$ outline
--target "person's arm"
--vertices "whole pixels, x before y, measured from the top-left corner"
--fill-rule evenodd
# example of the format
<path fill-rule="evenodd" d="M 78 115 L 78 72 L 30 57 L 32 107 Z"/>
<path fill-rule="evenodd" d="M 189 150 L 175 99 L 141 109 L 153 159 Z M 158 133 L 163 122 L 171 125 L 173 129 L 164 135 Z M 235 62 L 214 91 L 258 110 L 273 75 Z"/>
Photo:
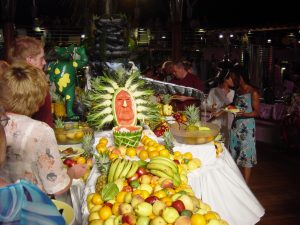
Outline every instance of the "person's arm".
<path fill-rule="evenodd" d="M 251 95 L 252 99 L 252 112 L 247 113 L 245 112 L 241 112 L 237 113 L 237 115 L 235 116 L 240 117 L 253 118 L 259 116 L 259 110 L 260 104 L 259 95 L 257 91 L 255 90 L 254 90 Z"/>

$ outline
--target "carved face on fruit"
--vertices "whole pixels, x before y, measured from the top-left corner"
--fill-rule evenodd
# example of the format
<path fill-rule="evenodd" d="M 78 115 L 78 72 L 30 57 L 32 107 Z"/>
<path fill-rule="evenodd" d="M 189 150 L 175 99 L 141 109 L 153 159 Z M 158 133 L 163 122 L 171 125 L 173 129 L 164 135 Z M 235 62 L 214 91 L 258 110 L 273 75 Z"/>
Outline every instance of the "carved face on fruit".
<path fill-rule="evenodd" d="M 133 100 L 130 94 L 126 90 L 122 90 L 116 95 L 116 99 L 115 103 L 116 105 L 115 109 L 118 120 L 118 121 L 120 124 L 121 125 L 127 125 L 131 124 L 134 120 L 134 112 L 135 108 L 133 102 Z"/>

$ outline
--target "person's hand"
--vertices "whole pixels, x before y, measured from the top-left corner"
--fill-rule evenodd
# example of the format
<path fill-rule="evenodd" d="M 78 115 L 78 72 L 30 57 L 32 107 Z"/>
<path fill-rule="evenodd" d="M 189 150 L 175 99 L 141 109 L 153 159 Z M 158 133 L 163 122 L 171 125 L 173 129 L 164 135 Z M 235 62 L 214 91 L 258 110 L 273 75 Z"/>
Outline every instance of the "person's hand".
<path fill-rule="evenodd" d="M 212 117 L 218 117 L 222 115 L 224 111 L 222 110 L 218 111 L 215 111 L 211 113 L 212 115 Z"/>
<path fill-rule="evenodd" d="M 75 164 L 75 165 L 69 168 L 68 170 L 68 174 L 70 177 L 70 178 L 74 179 L 78 179 L 82 177 L 85 173 L 88 167 L 87 164 Z"/>
<path fill-rule="evenodd" d="M 172 99 L 175 100 L 177 100 L 183 102 L 187 100 L 190 100 L 194 98 L 186 96 L 174 95 Z"/>

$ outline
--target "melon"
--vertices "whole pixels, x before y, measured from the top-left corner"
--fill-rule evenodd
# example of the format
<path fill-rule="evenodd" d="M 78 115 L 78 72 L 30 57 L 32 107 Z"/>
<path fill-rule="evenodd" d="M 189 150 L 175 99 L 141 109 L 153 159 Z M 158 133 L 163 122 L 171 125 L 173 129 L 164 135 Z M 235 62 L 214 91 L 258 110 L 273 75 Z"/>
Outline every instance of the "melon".
<path fill-rule="evenodd" d="M 136 147 L 137 147 L 141 138 L 143 128 L 140 126 L 117 126 L 113 128 L 113 132 L 114 142 L 116 146 Z"/>

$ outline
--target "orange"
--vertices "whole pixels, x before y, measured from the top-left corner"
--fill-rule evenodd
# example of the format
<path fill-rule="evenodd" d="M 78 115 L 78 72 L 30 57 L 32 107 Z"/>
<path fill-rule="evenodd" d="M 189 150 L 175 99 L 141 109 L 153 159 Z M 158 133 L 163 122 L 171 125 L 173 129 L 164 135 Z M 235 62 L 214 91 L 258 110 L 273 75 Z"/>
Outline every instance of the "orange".
<path fill-rule="evenodd" d="M 149 156 L 148 157 L 148 152 L 145 150 L 141 150 L 139 154 L 139 158 L 142 160 L 146 160 Z"/>
<path fill-rule="evenodd" d="M 220 219 L 220 217 L 217 213 L 212 211 L 208 211 L 204 216 L 207 221 L 208 221 L 212 219 L 218 219 L 216 220 Z"/>
<path fill-rule="evenodd" d="M 167 207 L 171 206 L 172 204 L 172 199 L 169 197 L 164 197 L 160 200 L 165 203 Z"/>
<path fill-rule="evenodd" d="M 125 196 L 127 192 L 123 191 L 122 191 L 118 193 L 116 197 L 116 202 L 119 203 L 123 203 L 125 198 Z"/>
<path fill-rule="evenodd" d="M 150 152 L 155 151 L 157 149 L 153 146 L 149 146 L 147 150 Z"/>
<path fill-rule="evenodd" d="M 84 134 L 84 132 L 82 131 L 77 131 L 75 134 L 75 139 L 79 139 L 78 140 L 82 138 L 83 138 Z"/>
<path fill-rule="evenodd" d="M 180 157 L 182 155 L 181 152 L 177 151 L 174 152 L 174 157 Z"/>
<path fill-rule="evenodd" d="M 200 214 L 196 213 L 197 214 L 193 214 L 191 218 L 191 225 L 205 225 L 207 224 L 204 216 Z"/>
<path fill-rule="evenodd" d="M 112 208 L 112 213 L 117 216 L 118 214 L 119 216 L 119 206 L 122 204 L 118 202 L 114 203 L 114 204 Z"/>
<path fill-rule="evenodd" d="M 159 155 L 164 157 L 169 158 L 170 154 L 168 150 L 166 149 L 159 151 Z"/>
<path fill-rule="evenodd" d="M 101 152 L 102 153 L 107 150 L 106 146 L 102 144 L 98 144 L 97 143 L 96 148 L 99 154 Z"/>
<path fill-rule="evenodd" d="M 79 157 L 76 162 L 78 163 L 76 164 L 85 164 L 86 163 L 86 159 L 83 157 Z"/>
<path fill-rule="evenodd" d="M 100 209 L 99 214 L 101 219 L 104 220 L 108 219 L 112 214 L 112 211 L 110 207 L 108 206 L 104 206 Z"/>
<path fill-rule="evenodd" d="M 193 156 L 191 152 L 187 152 L 183 154 L 183 157 L 189 160 L 192 160 Z"/>
<path fill-rule="evenodd" d="M 91 201 L 93 204 L 98 205 L 103 204 L 103 201 L 100 194 L 96 193 L 95 193 L 92 198 Z"/>
<path fill-rule="evenodd" d="M 112 160 L 119 157 L 118 156 L 118 155 L 114 153 L 112 153 L 109 155 L 109 159 Z"/>
<path fill-rule="evenodd" d="M 149 157 L 150 159 L 154 157 L 159 156 L 159 152 L 155 150 L 156 151 L 153 151 L 149 152 Z"/>
<path fill-rule="evenodd" d="M 100 138 L 98 143 L 100 144 L 104 144 L 102 145 L 106 146 L 108 142 L 108 139 L 104 137 Z"/>
<path fill-rule="evenodd" d="M 149 141 L 147 145 L 150 146 L 155 146 L 156 142 L 153 140 L 150 141 L 150 143 Z"/>
<path fill-rule="evenodd" d="M 136 152 L 135 148 L 129 147 L 128 149 L 127 147 L 126 154 L 127 155 L 132 158 L 135 156 L 136 156 Z"/>
<path fill-rule="evenodd" d="M 165 149 L 165 146 L 160 144 L 158 144 L 158 147 L 157 145 L 156 150 L 160 151 Z"/>

